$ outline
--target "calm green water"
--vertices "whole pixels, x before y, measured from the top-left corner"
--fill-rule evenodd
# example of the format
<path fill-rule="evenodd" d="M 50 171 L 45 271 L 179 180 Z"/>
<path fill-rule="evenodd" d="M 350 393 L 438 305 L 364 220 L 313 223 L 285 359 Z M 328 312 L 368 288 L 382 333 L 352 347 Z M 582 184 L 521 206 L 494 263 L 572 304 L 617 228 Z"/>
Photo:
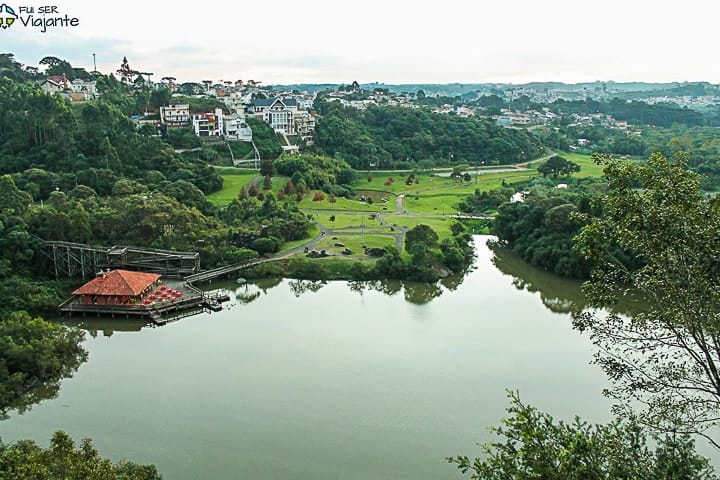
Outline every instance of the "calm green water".
<path fill-rule="evenodd" d="M 519 389 L 523 400 L 564 419 L 579 414 L 592 422 L 609 419 L 609 403 L 599 393 L 607 383 L 601 370 L 589 364 L 592 353 L 589 341 L 571 329 L 566 303 L 580 300 L 578 286 L 530 270 L 511 258 L 494 259 L 483 237 L 476 237 L 477 267 L 460 283 L 454 279 L 435 289 L 390 282 L 369 287 L 333 281 L 325 285 L 286 281 L 243 287 L 227 284 L 238 297 L 222 312 L 189 317 L 157 329 L 121 321 L 87 324 L 96 333 L 85 342 L 91 358 L 74 377 L 64 382 L 59 397 L 36 406 L 29 412 L 0 423 L 0 434 L 5 442 L 28 437 L 46 445 L 53 431 L 63 429 L 76 438 L 91 437 L 104 456 L 156 464 L 168 479 L 453 479 L 462 477 L 444 459 L 447 455 L 477 453 L 476 443 L 491 439 L 485 427 L 498 424 L 506 406 L 505 388 Z"/>

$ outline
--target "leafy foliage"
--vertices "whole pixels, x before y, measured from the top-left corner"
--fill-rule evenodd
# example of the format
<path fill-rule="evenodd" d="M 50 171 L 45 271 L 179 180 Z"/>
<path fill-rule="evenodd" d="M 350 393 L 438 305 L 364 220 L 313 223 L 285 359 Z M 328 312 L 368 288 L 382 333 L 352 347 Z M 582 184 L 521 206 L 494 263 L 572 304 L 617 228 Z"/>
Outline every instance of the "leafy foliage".
<path fill-rule="evenodd" d="M 580 171 L 580 166 L 573 162 L 569 161 L 563 157 L 559 156 L 553 156 L 538 167 L 538 172 L 542 174 L 546 178 L 549 174 L 552 178 L 556 178 L 560 175 L 564 175 L 569 176 L 573 173 Z"/>
<path fill-rule="evenodd" d="M 448 160 L 474 164 L 491 164 L 514 163 L 540 155 L 543 149 L 538 140 L 526 132 L 502 128 L 489 121 L 432 113 L 423 109 L 413 109 L 389 107 L 375 107 L 362 111 L 344 108 L 338 104 L 329 103 L 323 106 L 324 114 L 317 122 L 315 142 L 320 151 L 328 155 L 339 156 L 349 162 L 352 167 L 359 170 L 368 168 L 371 162 L 382 161 L 382 166 L 412 168 L 421 160 L 430 159 L 437 163 L 446 164 Z"/>
<path fill-rule="evenodd" d="M 611 394 L 625 406 L 638 403 L 646 405 L 640 419 L 662 429 L 702 433 L 719 449 L 720 443 L 704 432 L 716 425 L 720 406 L 720 298 L 720 199 L 704 197 L 698 175 L 687 170 L 687 158 L 681 155 L 673 163 L 661 154 L 654 154 L 645 165 L 626 164 L 596 155 L 596 161 L 603 163 L 610 188 L 601 201 L 603 214 L 589 223 L 578 237 L 578 250 L 596 266 L 586 291 L 592 307 L 612 305 L 631 295 L 640 299 L 643 306 L 628 319 L 612 314 L 606 316 L 592 311 L 577 314 L 576 327 L 587 331 L 599 349 L 596 361 L 604 368 L 614 383 Z M 639 261 L 629 265 L 628 258 L 616 255 L 618 249 L 632 253 Z"/>
<path fill-rule="evenodd" d="M 279 174 L 292 177 L 293 187 L 297 188 L 299 180 L 303 180 L 308 188 L 313 189 L 322 189 L 340 183 L 349 179 L 352 181 L 352 171 L 349 166 L 345 161 L 318 155 L 309 155 L 284 155 L 274 162 Z M 286 189 L 286 193 L 290 193 L 290 190 Z"/>
<path fill-rule="evenodd" d="M 471 458 L 467 456 L 459 456 L 448 458 L 463 473 L 471 472 L 470 478 L 478 480 L 502 480 L 509 479 L 522 480 L 539 479 L 588 480 L 611 480 L 620 479 L 635 480 L 658 479 L 708 480 L 716 479 L 708 460 L 695 452 L 694 443 L 688 436 L 679 434 L 653 437 L 657 445 L 654 451 L 648 447 L 648 435 L 633 418 L 627 421 L 615 420 L 607 424 L 591 425 L 577 417 L 571 422 L 555 421 L 551 416 L 521 402 L 517 393 L 512 392 L 508 394 L 511 403 L 507 411 L 510 417 L 503 421 L 503 426 L 491 429 L 502 440 L 482 445 L 484 458 Z"/>
<path fill-rule="evenodd" d="M 590 266 L 579 253 L 573 249 L 573 237 L 579 233 L 582 223 L 575 213 L 591 214 L 592 210 L 590 200 L 595 185 L 579 182 L 566 189 L 548 188 L 539 183 L 528 187 L 530 192 L 526 197 L 524 202 L 505 203 L 500 206 L 492 228 L 500 243 L 508 246 L 524 260 L 538 267 L 562 276 L 578 278 L 589 278 Z"/>
<path fill-rule="evenodd" d="M 48 448 L 43 448 L 31 441 L 21 441 L 7 445 L 0 443 L 0 476 L 7 480 L 37 480 L 52 479 L 79 480 L 161 480 L 162 477 L 153 465 L 141 465 L 126 461 L 122 461 L 114 464 L 109 460 L 102 458 L 89 439 L 84 439 L 78 446 L 65 432 L 59 431 L 53 435 Z"/>
<path fill-rule="evenodd" d="M 76 109 L 60 96 L 49 96 L 33 84 L 13 82 L 6 78 L 0 80 L 0 172 L 18 174 L 29 169 L 42 170 L 53 176 L 53 186 L 68 192 L 80 183 L 89 186 L 102 195 L 109 194 L 115 181 L 124 177 L 140 180 L 147 170 L 157 170 L 170 180 L 188 180 L 206 193 L 221 189 L 221 178 L 203 162 L 182 159 L 164 142 L 157 138 L 140 134 L 120 105 L 126 96 L 119 96 L 116 102 L 111 96 L 100 101 L 86 103 Z"/>
<path fill-rule="evenodd" d="M 262 159 L 276 159 L 282 152 L 282 148 L 273 129 L 266 123 L 251 116 L 247 118 L 248 126 L 252 129 L 253 135 L 253 140 L 259 152 Z"/>
<path fill-rule="evenodd" d="M 672 104 L 651 104 L 641 101 L 627 101 L 617 98 L 605 102 L 589 99 L 569 101 L 561 99 L 554 102 L 551 107 L 555 112 L 563 114 L 577 113 L 582 114 L 604 113 L 610 115 L 619 120 L 626 121 L 633 124 L 653 125 L 663 127 L 669 127 L 677 123 L 692 126 L 704 125 L 705 121 L 700 113 L 687 108 L 682 108 Z"/>

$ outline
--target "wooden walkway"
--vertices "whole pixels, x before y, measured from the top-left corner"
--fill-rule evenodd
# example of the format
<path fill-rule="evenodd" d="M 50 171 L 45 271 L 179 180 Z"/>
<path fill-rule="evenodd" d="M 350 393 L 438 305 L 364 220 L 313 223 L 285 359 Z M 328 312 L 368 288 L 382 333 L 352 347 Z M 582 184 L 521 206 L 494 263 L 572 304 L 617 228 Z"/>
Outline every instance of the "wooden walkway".
<path fill-rule="evenodd" d="M 190 275 L 185 277 L 185 282 L 190 285 L 200 282 L 211 280 L 237 271 L 255 266 L 270 261 L 277 260 L 276 256 L 271 258 L 255 259 L 227 266 L 217 268 Z"/>
<path fill-rule="evenodd" d="M 180 278 L 199 272 L 200 260 L 199 252 L 185 252 L 127 246 L 114 246 L 110 247 L 57 241 L 45 241 L 43 254 L 52 260 L 56 279 L 63 275 L 70 277 L 78 275 L 84 278 L 96 275 L 98 271 L 106 268 L 151 271 L 167 276 Z"/>

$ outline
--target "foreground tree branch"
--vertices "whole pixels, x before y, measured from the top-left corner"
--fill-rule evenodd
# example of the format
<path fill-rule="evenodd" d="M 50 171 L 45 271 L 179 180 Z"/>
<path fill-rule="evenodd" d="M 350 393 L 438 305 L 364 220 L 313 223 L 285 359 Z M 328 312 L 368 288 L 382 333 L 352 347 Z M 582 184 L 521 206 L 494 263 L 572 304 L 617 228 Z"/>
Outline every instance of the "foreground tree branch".
<path fill-rule="evenodd" d="M 701 434 L 717 448 L 716 431 L 720 414 L 720 239 L 720 202 L 717 197 L 707 199 L 701 190 L 699 176 L 687 170 L 687 159 L 682 155 L 671 162 L 661 154 L 654 154 L 645 165 L 616 161 L 596 154 L 595 160 L 605 166 L 604 171 L 609 183 L 608 193 L 600 200 L 601 216 L 592 220 L 576 239 L 576 247 L 595 267 L 592 278 L 584 287 L 593 310 L 576 313 L 574 323 L 577 329 L 588 332 L 598 349 L 596 361 L 610 377 L 614 385 L 607 393 L 619 401 L 618 410 L 629 409 L 631 403 L 646 405 L 639 415 L 639 420 L 663 431 L 681 431 Z M 605 312 L 602 308 L 612 309 L 630 298 L 643 305 L 627 317 Z M 627 253 L 639 260 L 639 267 L 630 269 L 617 258 L 627 258 Z"/>

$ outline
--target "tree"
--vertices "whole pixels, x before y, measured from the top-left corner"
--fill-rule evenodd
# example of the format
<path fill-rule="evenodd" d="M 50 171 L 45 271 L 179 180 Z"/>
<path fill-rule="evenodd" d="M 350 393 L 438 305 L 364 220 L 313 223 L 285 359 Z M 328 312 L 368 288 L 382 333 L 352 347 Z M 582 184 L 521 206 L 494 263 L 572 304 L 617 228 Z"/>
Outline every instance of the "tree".
<path fill-rule="evenodd" d="M 609 394 L 619 402 L 618 408 L 629 408 L 630 403 L 644 405 L 640 419 L 662 430 L 699 433 L 720 450 L 720 443 L 706 432 L 717 424 L 720 413 L 720 241 L 720 197 L 706 198 L 701 189 L 698 175 L 687 170 L 687 158 L 681 155 L 673 163 L 661 154 L 653 154 L 644 166 L 613 160 L 596 154 L 593 160 L 604 165 L 604 173 L 609 183 L 608 193 L 601 198 L 602 216 L 591 221 L 576 239 L 578 250 L 596 266 L 586 290 L 590 306 L 611 308 L 633 297 L 641 305 L 626 318 L 614 313 L 603 315 L 594 311 L 577 313 L 574 326 L 588 333 L 599 350 L 595 358 L 614 382 Z"/>
<path fill-rule="evenodd" d="M 437 246 L 439 238 L 438 234 L 430 227 L 424 224 L 420 224 L 407 231 L 405 237 L 405 249 L 410 253 L 414 252 L 412 251 L 413 245 L 417 243 L 422 243 L 429 248 Z"/>
<path fill-rule="evenodd" d="M 24 440 L 8 445 L 0 444 L 0 477 L 8 480 L 61 478 L 67 480 L 162 480 L 161 476 L 154 465 L 141 465 L 126 461 L 114 464 L 108 460 L 101 458 L 90 439 L 84 439 L 78 446 L 65 432 L 59 431 L 53 435 L 49 447 L 45 449 L 30 441 Z"/>
<path fill-rule="evenodd" d="M 480 480 L 502 480 L 506 479 L 525 480 L 535 479 L 592 480 L 613 480 L 617 479 L 638 480 L 650 479 L 705 480 L 716 479 L 708 460 L 695 452 L 694 444 L 688 436 L 679 434 L 653 437 L 657 445 L 654 451 L 647 447 L 648 435 L 638 423 L 631 419 L 625 421 L 615 420 L 607 424 L 590 425 L 577 417 L 571 422 L 556 421 L 549 415 L 521 402 L 517 393 L 510 392 L 508 396 L 511 403 L 507 410 L 511 417 L 503 420 L 503 426 L 491 429 L 501 440 L 483 445 L 484 459 L 465 456 L 448 457 L 449 462 L 455 464 L 462 473 L 472 472 L 470 478 Z"/>
<path fill-rule="evenodd" d="M 71 376 L 87 358 L 87 354 L 80 344 L 85 335 L 81 331 L 68 328 L 58 324 L 51 324 L 39 318 L 33 318 L 25 312 L 15 312 L 0 321 L 0 417 L 5 417 L 10 410 L 24 411 L 43 399 L 54 397 L 57 393 L 62 379 Z"/>
<path fill-rule="evenodd" d="M 265 177 L 271 177 L 277 174 L 277 171 L 274 165 L 272 159 L 266 158 L 261 161 L 260 166 L 260 174 Z"/>
<path fill-rule="evenodd" d="M 560 175 L 570 175 L 575 172 L 579 172 L 581 167 L 577 164 L 559 156 L 553 156 L 538 167 L 538 172 L 542 174 L 544 178 L 550 175 L 554 178 L 556 178 Z"/>

